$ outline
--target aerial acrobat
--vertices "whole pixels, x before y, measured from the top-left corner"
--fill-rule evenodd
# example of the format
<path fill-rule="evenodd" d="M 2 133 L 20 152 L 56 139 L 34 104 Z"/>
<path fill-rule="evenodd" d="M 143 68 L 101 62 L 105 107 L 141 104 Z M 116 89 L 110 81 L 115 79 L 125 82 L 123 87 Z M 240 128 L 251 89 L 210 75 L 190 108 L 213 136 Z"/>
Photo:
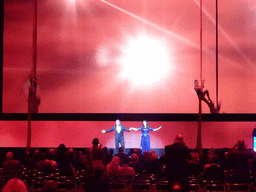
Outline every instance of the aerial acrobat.
<path fill-rule="evenodd" d="M 199 82 L 200 81 L 196 80 L 194 82 L 194 88 L 197 94 L 199 99 L 204 101 L 208 106 L 210 110 L 210 111 L 212 114 L 219 113 L 220 107 L 221 106 L 219 102 L 215 108 L 214 104 L 210 98 L 209 93 L 209 91 L 207 90 L 203 91 L 204 85 L 204 81 L 205 81 L 204 79 L 199 87 Z M 207 95 L 207 99 L 206 97 Z"/>

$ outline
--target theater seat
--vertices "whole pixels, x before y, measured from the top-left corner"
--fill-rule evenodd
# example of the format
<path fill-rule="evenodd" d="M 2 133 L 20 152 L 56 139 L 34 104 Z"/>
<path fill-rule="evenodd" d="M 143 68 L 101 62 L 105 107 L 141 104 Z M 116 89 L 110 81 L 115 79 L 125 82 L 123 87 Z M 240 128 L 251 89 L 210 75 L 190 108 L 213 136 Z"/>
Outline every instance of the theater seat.
<path fill-rule="evenodd" d="M 209 192 L 210 191 L 214 191 L 217 192 L 215 191 L 223 192 L 221 191 L 225 192 L 226 191 L 226 187 L 224 183 L 222 184 L 216 183 L 218 184 L 214 183 L 210 183 L 212 184 L 207 184 L 204 186 L 204 190 Z"/>
<path fill-rule="evenodd" d="M 110 187 L 110 191 L 113 192 L 125 192 L 126 190 L 126 184 L 125 183 L 121 183 L 120 181 L 120 183 L 116 182 L 111 182 L 109 183 Z"/>
<path fill-rule="evenodd" d="M 70 189 L 68 190 L 72 189 L 76 189 L 76 183 L 71 181 L 66 181 L 62 182 L 57 182 L 58 186 L 58 190 L 64 189 L 65 190 Z"/>
<path fill-rule="evenodd" d="M 201 191 L 201 185 L 196 183 L 192 183 L 190 184 L 189 185 L 189 191 L 192 192 Z"/>
<path fill-rule="evenodd" d="M 169 191 L 169 187 L 168 182 L 166 183 L 161 182 L 157 182 L 155 185 L 156 191 L 159 192 L 168 192 Z"/>
<path fill-rule="evenodd" d="M 131 186 L 132 191 L 150 191 L 150 183 L 144 183 L 146 182 L 142 183 L 134 182 L 136 183 L 132 183 Z"/>
<path fill-rule="evenodd" d="M 236 192 L 241 191 L 246 192 L 250 192 L 251 188 L 250 184 L 248 183 L 230 183 L 228 184 L 229 190 L 229 192 Z"/>

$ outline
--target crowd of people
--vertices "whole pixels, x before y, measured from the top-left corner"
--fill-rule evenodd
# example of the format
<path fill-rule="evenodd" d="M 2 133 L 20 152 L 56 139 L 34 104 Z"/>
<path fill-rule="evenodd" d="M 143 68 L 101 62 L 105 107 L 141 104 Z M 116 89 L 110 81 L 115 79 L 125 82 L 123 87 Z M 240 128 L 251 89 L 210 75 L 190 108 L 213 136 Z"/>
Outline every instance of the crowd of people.
<path fill-rule="evenodd" d="M 23 181 L 20 170 L 32 170 L 49 175 L 54 173 L 71 178 L 75 178 L 79 174 L 84 173 L 88 177 L 83 177 L 82 181 L 85 191 L 108 191 L 110 188 L 107 178 L 128 178 L 133 179 L 139 176 L 148 174 L 157 176 L 160 179 L 168 181 L 170 191 L 189 191 L 189 183 L 192 178 L 198 182 L 205 180 L 211 181 L 215 180 L 221 182 L 242 182 L 249 183 L 253 182 L 256 171 L 256 156 L 255 152 L 247 148 L 244 140 L 240 140 L 230 149 L 222 149 L 217 150 L 213 148 L 202 154 L 198 149 L 189 149 L 185 143 L 182 135 L 178 134 L 174 139 L 173 143 L 166 146 L 161 156 L 158 156 L 155 151 L 151 150 L 142 152 L 140 148 L 131 150 L 128 154 L 124 153 L 123 147 L 120 147 L 118 153 L 114 155 L 114 150 L 101 145 L 98 138 L 93 139 L 91 148 L 87 149 L 79 150 L 68 148 L 64 144 L 60 144 L 57 149 L 47 149 L 46 151 L 34 150 L 32 148 L 22 161 L 15 160 L 12 152 L 6 153 L 6 161 L 2 164 L 1 179 L 5 184 L 3 191 L 10 191 L 10 187 L 20 185 Z M 48 188 L 58 189 L 54 184 L 47 182 Z M 20 188 L 25 192 L 28 184 Z M 47 191 L 47 186 L 44 190 Z"/>

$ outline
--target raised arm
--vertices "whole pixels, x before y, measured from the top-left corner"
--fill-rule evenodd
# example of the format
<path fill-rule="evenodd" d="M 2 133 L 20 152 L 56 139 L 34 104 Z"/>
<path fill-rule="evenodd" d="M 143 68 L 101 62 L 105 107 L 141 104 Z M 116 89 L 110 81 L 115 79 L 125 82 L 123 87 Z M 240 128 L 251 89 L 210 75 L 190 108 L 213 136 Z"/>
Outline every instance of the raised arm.
<path fill-rule="evenodd" d="M 130 129 L 128 129 L 124 126 L 121 126 L 124 128 L 122 129 L 128 132 L 130 132 Z"/>
<path fill-rule="evenodd" d="M 110 129 L 108 130 L 103 129 L 102 132 L 102 133 L 106 133 L 110 132 L 114 130 L 115 126 Z"/>
<path fill-rule="evenodd" d="M 163 127 L 161 125 L 160 127 L 153 129 L 153 131 L 157 131 Z"/>

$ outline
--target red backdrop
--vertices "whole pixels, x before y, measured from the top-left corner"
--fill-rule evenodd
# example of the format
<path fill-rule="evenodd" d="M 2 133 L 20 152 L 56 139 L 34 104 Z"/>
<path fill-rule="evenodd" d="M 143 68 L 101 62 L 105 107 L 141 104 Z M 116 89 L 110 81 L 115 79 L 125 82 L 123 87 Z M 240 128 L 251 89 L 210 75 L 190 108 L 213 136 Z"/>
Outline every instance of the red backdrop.
<path fill-rule="evenodd" d="M 104 134 L 100 131 L 103 129 L 108 129 L 115 125 L 115 122 L 106 122 L 70 121 L 40 121 L 36 122 L 32 122 L 32 140 L 31 147 L 58 147 L 59 143 L 64 143 L 68 147 L 78 147 L 84 148 L 91 147 L 93 138 L 97 137 L 102 145 L 110 148 L 114 148 L 114 132 Z M 252 133 L 255 126 L 255 122 L 202 122 L 202 142 L 203 148 L 208 148 L 212 147 L 217 148 L 230 148 L 236 143 L 238 139 L 244 139 L 249 149 L 252 148 Z M 159 126 L 163 126 L 163 128 L 155 132 L 150 132 L 151 144 L 151 148 L 164 148 L 164 146 L 173 142 L 175 135 L 180 133 L 184 135 L 184 141 L 189 148 L 196 148 L 197 130 L 197 122 L 149 122 L 149 124 L 153 129 Z M 0 147 L 26 147 L 27 129 L 27 121 L 0 121 Z M 140 148 L 140 142 L 141 132 L 130 131 L 132 132 L 125 132 L 125 140 L 126 148 Z M 131 127 L 140 127 L 142 122 L 130 122 L 124 121 L 121 123 L 128 128 Z"/>

